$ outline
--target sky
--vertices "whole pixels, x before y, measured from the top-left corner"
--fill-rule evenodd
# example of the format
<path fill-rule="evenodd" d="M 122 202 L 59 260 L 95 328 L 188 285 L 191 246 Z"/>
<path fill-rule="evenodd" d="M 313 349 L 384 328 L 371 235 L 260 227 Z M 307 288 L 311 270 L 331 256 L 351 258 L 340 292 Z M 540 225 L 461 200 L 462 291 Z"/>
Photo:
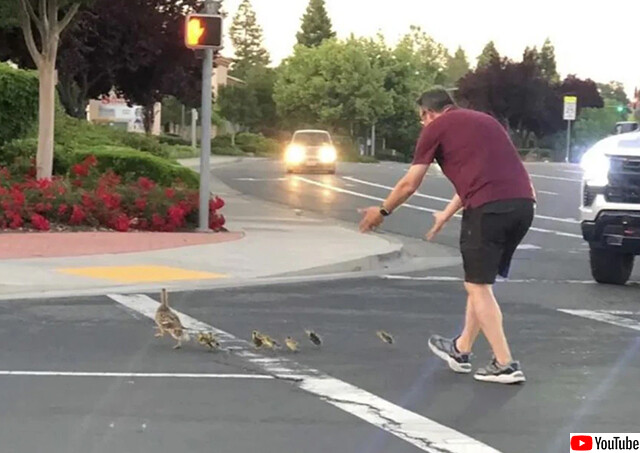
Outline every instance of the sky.
<path fill-rule="evenodd" d="M 417 25 L 453 52 L 459 46 L 463 46 L 472 65 L 488 40 L 493 40 L 501 55 L 519 60 L 525 47 L 536 45 L 540 47 L 548 36 L 555 46 L 558 69 L 561 75 L 573 74 L 600 82 L 619 80 L 631 96 L 635 87 L 640 87 L 640 0 L 591 0 L 591 8 L 588 2 L 577 0 L 539 0 L 526 2 L 514 0 L 461 0 L 453 1 L 437 0 L 326 0 L 327 9 L 339 38 L 346 38 L 352 33 L 358 36 L 373 36 L 380 30 L 392 45 L 409 30 L 410 25 Z M 251 0 L 264 31 L 265 43 L 275 65 L 291 54 L 308 0 Z M 227 30 L 241 0 L 223 0 L 223 7 L 229 14 Z M 228 41 L 223 54 L 232 56 L 232 46 Z"/>

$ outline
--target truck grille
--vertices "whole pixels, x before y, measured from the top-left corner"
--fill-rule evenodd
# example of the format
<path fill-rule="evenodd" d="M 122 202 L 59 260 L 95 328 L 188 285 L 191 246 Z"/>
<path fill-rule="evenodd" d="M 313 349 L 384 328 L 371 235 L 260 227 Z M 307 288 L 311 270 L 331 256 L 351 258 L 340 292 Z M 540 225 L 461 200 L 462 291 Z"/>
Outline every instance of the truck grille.
<path fill-rule="evenodd" d="M 612 157 L 611 160 L 609 176 L 609 184 L 605 191 L 605 197 L 608 202 L 621 203 L 640 203 L 640 158 L 634 157 Z"/>

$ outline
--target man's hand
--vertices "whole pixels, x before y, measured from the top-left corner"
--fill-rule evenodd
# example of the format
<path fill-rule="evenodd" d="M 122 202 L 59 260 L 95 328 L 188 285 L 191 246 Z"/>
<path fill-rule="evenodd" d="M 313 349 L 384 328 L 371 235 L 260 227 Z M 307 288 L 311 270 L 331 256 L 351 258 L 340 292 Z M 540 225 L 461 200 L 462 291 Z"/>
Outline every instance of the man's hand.
<path fill-rule="evenodd" d="M 379 226 L 383 222 L 384 218 L 380 212 L 380 207 L 372 207 L 365 209 L 359 209 L 358 212 L 364 215 L 361 221 L 359 226 L 360 232 L 365 233 L 370 231 L 374 229 Z"/>
<path fill-rule="evenodd" d="M 432 241 L 444 226 L 448 222 L 449 218 L 445 212 L 440 211 L 433 214 L 434 218 L 434 223 L 432 227 L 426 235 L 427 241 Z"/>

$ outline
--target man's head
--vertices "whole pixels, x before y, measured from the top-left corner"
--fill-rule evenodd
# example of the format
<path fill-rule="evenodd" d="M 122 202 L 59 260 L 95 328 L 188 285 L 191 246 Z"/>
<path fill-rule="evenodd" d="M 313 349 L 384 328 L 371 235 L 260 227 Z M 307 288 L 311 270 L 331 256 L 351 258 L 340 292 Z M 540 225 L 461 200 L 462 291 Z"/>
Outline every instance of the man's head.
<path fill-rule="evenodd" d="M 417 101 L 420 111 L 421 124 L 426 125 L 448 110 L 456 105 L 453 99 L 446 89 L 442 87 L 435 87 L 423 93 Z"/>

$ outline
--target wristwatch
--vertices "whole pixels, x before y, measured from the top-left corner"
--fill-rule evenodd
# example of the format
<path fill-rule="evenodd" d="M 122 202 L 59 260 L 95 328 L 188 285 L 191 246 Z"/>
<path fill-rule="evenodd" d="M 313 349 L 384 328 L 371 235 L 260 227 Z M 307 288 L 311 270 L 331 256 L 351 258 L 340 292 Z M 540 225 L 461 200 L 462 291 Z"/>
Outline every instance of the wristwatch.
<path fill-rule="evenodd" d="M 380 213 L 383 217 L 387 217 L 387 216 L 391 215 L 391 212 L 387 210 L 384 206 L 381 206 L 380 209 Z"/>

